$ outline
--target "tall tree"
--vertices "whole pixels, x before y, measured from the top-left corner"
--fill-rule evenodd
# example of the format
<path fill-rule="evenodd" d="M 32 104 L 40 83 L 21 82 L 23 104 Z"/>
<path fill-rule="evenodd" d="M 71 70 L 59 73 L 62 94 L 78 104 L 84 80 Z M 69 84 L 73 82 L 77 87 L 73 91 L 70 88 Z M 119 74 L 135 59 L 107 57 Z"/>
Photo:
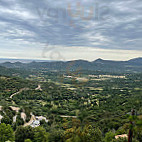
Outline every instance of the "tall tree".
<path fill-rule="evenodd" d="M 15 136 L 15 141 L 18 142 L 24 142 L 24 140 L 29 139 L 33 140 L 34 136 L 34 132 L 33 128 L 29 126 L 27 127 L 20 126 L 16 129 Z"/>
<path fill-rule="evenodd" d="M 37 142 L 48 142 L 48 134 L 43 127 L 38 127 L 34 129 L 34 140 L 32 141 Z"/>
<path fill-rule="evenodd" d="M 14 141 L 14 134 L 13 130 L 10 125 L 7 125 L 3 123 L 1 124 L 0 125 L 0 142 L 10 141 Z"/>

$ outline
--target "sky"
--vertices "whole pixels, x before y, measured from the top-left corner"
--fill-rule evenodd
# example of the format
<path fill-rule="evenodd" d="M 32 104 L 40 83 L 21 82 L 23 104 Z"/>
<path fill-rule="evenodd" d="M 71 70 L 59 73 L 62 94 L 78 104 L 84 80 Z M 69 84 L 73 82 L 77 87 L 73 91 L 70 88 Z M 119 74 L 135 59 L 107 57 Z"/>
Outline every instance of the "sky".
<path fill-rule="evenodd" d="M 39 0 L 0 0 L 0 58 L 27 59 L 57 60 L 65 60 L 63 61 L 81 59 L 92 61 L 98 58 L 113 60 L 127 60 L 138 57 L 142 57 L 142 0 L 73 0 Z"/>

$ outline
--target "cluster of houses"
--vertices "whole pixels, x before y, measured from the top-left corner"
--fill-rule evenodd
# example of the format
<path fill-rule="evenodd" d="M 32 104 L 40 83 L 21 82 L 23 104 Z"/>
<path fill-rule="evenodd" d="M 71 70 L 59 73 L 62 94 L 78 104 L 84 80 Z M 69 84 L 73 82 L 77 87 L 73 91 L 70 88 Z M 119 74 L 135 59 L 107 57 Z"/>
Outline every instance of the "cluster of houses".
<path fill-rule="evenodd" d="M 47 121 L 46 117 L 41 116 L 37 116 L 36 115 L 35 120 L 34 119 L 30 125 L 30 126 L 34 128 L 40 126 L 40 121 L 44 120 L 47 124 L 48 123 L 48 119 Z"/>
<path fill-rule="evenodd" d="M 47 121 L 46 117 L 40 116 L 35 116 L 32 114 L 31 113 L 32 116 L 30 122 L 26 124 L 28 125 L 25 126 L 30 126 L 34 128 L 40 126 L 40 122 L 43 120 L 47 123 L 48 123 L 48 119 Z M 115 136 L 115 139 L 122 138 L 128 138 L 128 135 L 126 134 L 122 134 L 124 135 L 119 135 Z M 22 112 L 21 115 L 21 117 L 25 122 L 26 118 L 26 114 Z M 19 108 L 14 107 L 10 107 L 15 111 L 18 112 L 19 110 Z M 62 116 L 60 116 L 64 118 L 65 117 L 65 118 L 68 117 L 76 118 L 76 116 Z M 0 115 L 0 122 L 1 124 L 1 120 L 3 117 L 4 116 Z M 16 117 L 18 116 L 14 116 L 14 117 L 13 121 L 16 122 Z M 2 108 L 0 105 L 0 110 L 1 112 Z"/>
<path fill-rule="evenodd" d="M 40 123 L 43 119 L 47 124 L 48 122 L 48 121 L 46 117 L 42 116 L 34 116 L 31 112 L 31 120 L 27 123 L 24 124 L 24 126 L 30 126 L 34 128 L 40 126 Z M 16 111 L 16 113 L 18 113 L 20 109 L 19 107 L 15 107 L 11 106 L 10 108 L 14 111 Z M 25 123 L 26 121 L 26 114 L 23 112 L 21 112 L 21 118 L 22 118 Z M 13 122 L 16 122 L 17 115 L 16 114 L 13 118 Z M 1 121 L 3 117 L 0 113 L 0 124 L 1 122 Z M 0 111 L 2 111 L 2 106 L 0 106 Z"/>

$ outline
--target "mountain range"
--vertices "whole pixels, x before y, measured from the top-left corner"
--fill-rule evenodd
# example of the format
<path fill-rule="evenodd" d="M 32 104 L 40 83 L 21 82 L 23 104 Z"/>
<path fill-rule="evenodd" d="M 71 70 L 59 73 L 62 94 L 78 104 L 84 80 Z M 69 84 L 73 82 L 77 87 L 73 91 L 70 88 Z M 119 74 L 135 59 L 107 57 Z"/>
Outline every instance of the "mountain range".
<path fill-rule="evenodd" d="M 95 71 L 112 72 L 117 72 L 121 73 L 122 72 L 131 72 L 129 73 L 134 72 L 132 73 L 142 72 L 142 57 L 138 57 L 140 58 L 136 58 L 126 61 L 120 61 L 106 60 L 100 59 L 100 58 L 94 61 L 90 62 L 85 60 L 80 60 L 66 61 L 42 61 L 44 62 L 33 61 L 29 63 L 24 63 L 17 61 L 19 62 L 8 62 L 0 63 L 0 67 L 1 66 L 8 68 L 24 69 L 31 70 L 47 70 L 66 71 L 86 70 Z"/>

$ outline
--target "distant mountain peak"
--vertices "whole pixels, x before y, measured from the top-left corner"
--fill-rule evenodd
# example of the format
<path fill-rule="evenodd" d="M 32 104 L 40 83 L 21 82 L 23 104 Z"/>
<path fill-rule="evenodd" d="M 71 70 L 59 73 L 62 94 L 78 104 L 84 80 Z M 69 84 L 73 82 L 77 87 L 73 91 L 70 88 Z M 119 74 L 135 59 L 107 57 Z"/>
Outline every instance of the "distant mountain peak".
<path fill-rule="evenodd" d="M 65 61 L 46 62 L 38 62 L 34 61 L 30 63 L 18 63 L 20 62 L 12 63 L 8 62 L 0 64 L 0 65 L 5 67 L 8 68 L 13 68 L 30 69 L 37 69 L 37 70 L 41 69 L 64 71 L 68 70 L 69 67 L 69 70 L 73 71 L 78 69 L 83 70 L 99 71 L 108 72 L 142 72 L 142 58 L 140 57 L 138 58 L 132 59 L 128 61 L 120 61 L 106 60 L 99 58 L 96 60 L 92 62 L 91 62 L 84 60 L 77 60 L 69 61 L 63 62 Z"/>
<path fill-rule="evenodd" d="M 137 57 L 139 58 L 136 58 L 128 60 L 128 62 L 141 62 L 142 64 L 142 57 Z"/>
<path fill-rule="evenodd" d="M 18 61 L 16 62 L 14 63 L 16 64 L 23 64 L 19 61 Z"/>
<path fill-rule="evenodd" d="M 104 60 L 101 58 L 97 58 L 99 59 L 95 59 L 98 60 Z"/>
<path fill-rule="evenodd" d="M 103 59 L 99 58 L 94 61 L 95 62 L 100 62 L 105 61 Z"/>

